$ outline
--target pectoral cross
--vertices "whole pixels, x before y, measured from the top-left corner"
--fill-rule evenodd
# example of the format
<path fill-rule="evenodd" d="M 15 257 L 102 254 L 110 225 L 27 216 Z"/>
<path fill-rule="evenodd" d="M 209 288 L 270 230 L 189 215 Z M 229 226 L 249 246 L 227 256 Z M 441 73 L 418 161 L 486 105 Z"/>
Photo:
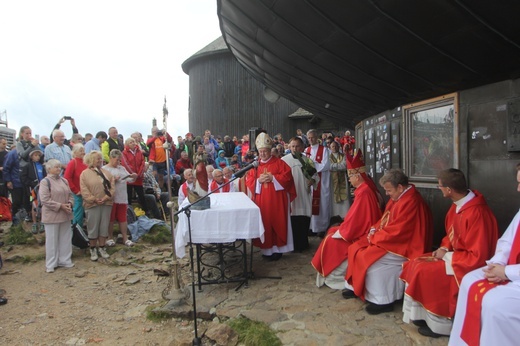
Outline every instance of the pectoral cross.
<path fill-rule="evenodd" d="M 267 169 L 268 168 L 264 168 L 264 170 L 263 174 L 267 174 L 269 173 Z M 268 187 L 268 183 L 266 182 L 264 182 L 264 188 L 267 188 Z"/>

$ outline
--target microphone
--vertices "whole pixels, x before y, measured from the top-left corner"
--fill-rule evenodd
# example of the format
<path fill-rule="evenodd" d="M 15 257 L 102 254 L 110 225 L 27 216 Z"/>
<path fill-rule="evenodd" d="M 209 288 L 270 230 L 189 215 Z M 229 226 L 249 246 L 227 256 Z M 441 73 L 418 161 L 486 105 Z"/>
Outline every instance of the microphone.
<path fill-rule="evenodd" d="M 254 161 L 253 161 L 246 166 L 244 167 L 240 170 L 232 175 L 232 178 L 240 178 L 244 176 L 246 172 L 255 167 L 258 167 L 259 163 L 257 160 L 259 159 L 255 157 Z"/>

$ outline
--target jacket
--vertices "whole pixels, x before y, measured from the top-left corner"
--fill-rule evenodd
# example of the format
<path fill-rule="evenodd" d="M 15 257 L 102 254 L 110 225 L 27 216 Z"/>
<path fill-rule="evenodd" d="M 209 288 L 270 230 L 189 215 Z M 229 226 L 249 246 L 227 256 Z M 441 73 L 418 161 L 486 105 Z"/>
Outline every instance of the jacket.
<path fill-rule="evenodd" d="M 51 175 L 42 180 L 39 191 L 39 196 L 42 206 L 41 222 L 45 224 L 53 224 L 66 222 L 70 222 L 72 220 L 73 216 L 72 212 L 68 213 L 61 208 L 61 205 L 69 203 L 73 206 L 74 198 L 67 181 L 62 177 L 54 175 Z"/>

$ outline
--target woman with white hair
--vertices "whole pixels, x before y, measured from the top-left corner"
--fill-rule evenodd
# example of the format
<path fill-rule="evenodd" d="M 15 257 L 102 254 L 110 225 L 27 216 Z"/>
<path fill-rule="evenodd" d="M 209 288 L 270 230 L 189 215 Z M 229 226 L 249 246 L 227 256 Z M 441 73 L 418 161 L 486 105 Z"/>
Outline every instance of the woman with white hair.
<path fill-rule="evenodd" d="M 81 173 L 80 180 L 81 193 L 83 200 L 83 204 L 85 209 L 88 235 L 90 244 L 91 261 L 98 261 L 98 252 L 102 257 L 106 259 L 110 257 L 105 248 L 110 218 L 115 190 L 115 180 L 111 173 L 101 168 L 103 158 L 100 151 L 93 150 L 84 157 L 84 161 L 88 168 Z M 96 249 L 97 245 L 98 251 Z"/>
<path fill-rule="evenodd" d="M 46 249 L 46 271 L 51 274 L 58 267 L 63 267 L 70 268 L 74 266 L 71 259 L 72 252 L 71 233 L 70 221 L 72 220 L 72 208 L 74 201 L 73 195 L 66 180 L 60 176 L 61 170 L 61 162 L 55 159 L 51 159 L 44 165 L 48 176 L 41 181 L 39 193 L 42 206 L 42 214 L 41 219 L 46 231 L 45 245 Z"/>

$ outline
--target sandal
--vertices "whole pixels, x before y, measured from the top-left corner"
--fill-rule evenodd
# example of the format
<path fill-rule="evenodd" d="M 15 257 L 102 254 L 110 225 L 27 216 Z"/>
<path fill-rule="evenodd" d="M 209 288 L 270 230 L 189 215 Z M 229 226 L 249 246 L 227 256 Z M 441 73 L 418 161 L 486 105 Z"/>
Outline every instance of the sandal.
<path fill-rule="evenodd" d="M 129 247 L 133 246 L 134 244 L 131 240 L 127 240 L 126 242 L 125 240 L 125 245 Z"/>
<path fill-rule="evenodd" d="M 110 240 L 107 240 L 105 245 L 109 247 L 114 247 L 116 244 L 114 240 L 112 239 L 108 239 Z"/>

